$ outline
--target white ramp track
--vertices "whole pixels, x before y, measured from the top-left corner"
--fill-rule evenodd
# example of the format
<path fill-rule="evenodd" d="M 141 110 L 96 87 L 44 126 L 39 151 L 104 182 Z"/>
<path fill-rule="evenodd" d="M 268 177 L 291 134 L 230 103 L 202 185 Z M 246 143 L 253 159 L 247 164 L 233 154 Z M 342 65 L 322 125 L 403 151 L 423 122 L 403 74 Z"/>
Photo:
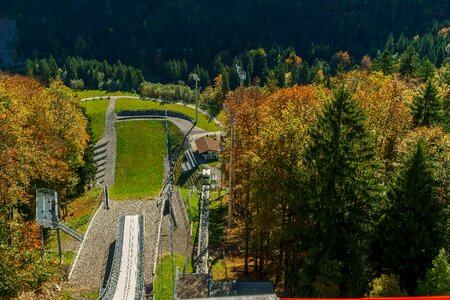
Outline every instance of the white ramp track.
<path fill-rule="evenodd" d="M 138 216 L 125 216 L 124 231 L 122 253 L 119 276 L 115 293 L 114 294 L 113 300 L 134 299 L 137 285 L 137 274 L 139 270 L 139 230 L 140 232 Z"/>
<path fill-rule="evenodd" d="M 144 296 L 144 270 L 143 247 L 144 243 L 143 234 L 144 230 L 143 225 L 143 216 L 134 215 L 132 216 L 126 216 L 121 218 L 113 261 L 112 270 L 105 289 L 101 291 L 99 299 L 114 300 L 141 300 Z"/>

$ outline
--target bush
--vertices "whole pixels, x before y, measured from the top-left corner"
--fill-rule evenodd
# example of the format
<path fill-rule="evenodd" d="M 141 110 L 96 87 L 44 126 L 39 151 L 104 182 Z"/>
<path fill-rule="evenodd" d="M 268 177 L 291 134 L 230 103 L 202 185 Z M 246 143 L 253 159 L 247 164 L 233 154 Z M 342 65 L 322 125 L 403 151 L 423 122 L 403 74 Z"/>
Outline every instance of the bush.
<path fill-rule="evenodd" d="M 75 90 L 83 90 L 85 87 L 84 81 L 81 79 L 72 79 L 74 80 L 70 80 L 70 87 Z"/>
<path fill-rule="evenodd" d="M 184 85 L 168 84 L 163 84 L 145 82 L 141 84 L 139 91 L 139 95 L 143 97 L 150 98 L 154 98 L 166 101 L 178 101 L 183 102 L 190 103 L 194 102 L 195 98 L 195 91 L 191 90 L 188 86 Z"/>
<path fill-rule="evenodd" d="M 439 253 L 432 263 L 432 267 L 428 269 L 424 279 L 423 280 L 419 279 L 418 282 L 418 286 L 416 292 L 417 295 L 450 295 L 450 267 L 445 250 L 441 249 Z"/>
<path fill-rule="evenodd" d="M 388 274 L 383 274 L 379 277 L 374 279 L 370 284 L 370 288 L 369 297 L 377 297 L 400 296 L 407 296 L 406 292 L 401 290 L 399 285 L 400 280 L 399 276 L 394 274 L 386 275 Z"/>

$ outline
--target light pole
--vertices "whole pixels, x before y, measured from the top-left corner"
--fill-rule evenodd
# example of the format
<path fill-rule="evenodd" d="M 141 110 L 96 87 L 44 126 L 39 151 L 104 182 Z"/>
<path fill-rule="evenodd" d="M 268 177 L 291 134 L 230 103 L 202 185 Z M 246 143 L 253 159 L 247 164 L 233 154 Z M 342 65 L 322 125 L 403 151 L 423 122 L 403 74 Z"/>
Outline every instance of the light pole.
<path fill-rule="evenodd" d="M 193 72 L 192 77 L 195 82 L 195 98 L 196 114 L 196 118 L 195 123 L 197 123 L 198 119 L 198 83 L 200 80 L 199 76 Z"/>

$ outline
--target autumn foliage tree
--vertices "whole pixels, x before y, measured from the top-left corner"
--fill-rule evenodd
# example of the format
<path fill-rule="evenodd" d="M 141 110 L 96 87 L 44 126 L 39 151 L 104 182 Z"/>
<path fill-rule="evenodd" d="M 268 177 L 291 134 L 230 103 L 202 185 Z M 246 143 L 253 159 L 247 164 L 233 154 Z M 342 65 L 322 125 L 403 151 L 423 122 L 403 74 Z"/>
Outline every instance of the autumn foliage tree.
<path fill-rule="evenodd" d="M 3 271 L 9 269 L 12 273 L 2 273 L 2 282 L 10 282 L 8 286 L 1 286 L 0 294 L 13 295 L 21 290 L 33 287 L 43 280 L 36 273 L 36 277 L 26 272 L 34 272 L 36 259 L 31 251 L 40 245 L 36 241 L 37 226 L 27 223 L 34 218 L 34 202 L 33 197 L 34 189 L 38 187 L 47 187 L 58 191 L 63 199 L 77 185 L 78 179 L 75 170 L 84 164 L 83 158 L 89 137 L 86 131 L 86 120 L 81 111 L 79 102 L 71 97 L 65 92 L 61 82 L 53 82 L 49 88 L 45 88 L 35 80 L 25 77 L 0 74 L 0 227 L 2 228 L 0 238 L 0 257 L 7 260 L 2 263 Z"/>
<path fill-rule="evenodd" d="M 422 84 L 418 80 L 396 74 L 386 75 L 378 71 L 354 70 L 327 80 L 323 78 L 314 85 L 299 86 L 277 89 L 273 82 L 264 87 L 240 88 L 227 94 L 224 107 L 227 113 L 225 147 L 222 157 L 227 169 L 224 177 L 231 176 L 236 184 L 231 185 L 233 225 L 242 238 L 243 271 L 248 277 L 274 279 L 276 285 L 288 296 L 315 296 L 326 297 L 349 296 L 361 297 L 368 292 L 369 282 L 386 271 L 387 264 L 382 264 L 392 256 L 371 249 L 383 236 L 374 236 L 377 228 L 383 228 L 380 222 L 401 191 L 387 193 L 387 187 L 396 181 L 405 160 L 415 148 L 418 140 L 422 139 L 427 142 L 430 155 L 433 159 L 431 171 L 434 179 L 433 191 L 444 213 L 448 210 L 450 190 L 450 144 L 449 135 L 441 125 L 415 127 L 411 106 Z M 413 293 L 411 283 L 424 272 L 411 275 L 396 268 L 388 268 L 403 288 Z M 396 227 L 393 220 L 390 234 L 405 238 L 404 227 Z M 439 83 L 437 92 L 444 98 L 448 90 L 445 83 Z M 429 268 L 431 263 L 429 258 L 420 268 Z M 390 289 L 392 281 L 378 282 Z M 391 211 L 405 212 L 401 204 Z M 430 253 L 437 250 L 440 245 L 430 245 Z M 406 247 L 397 252 L 414 251 Z"/>

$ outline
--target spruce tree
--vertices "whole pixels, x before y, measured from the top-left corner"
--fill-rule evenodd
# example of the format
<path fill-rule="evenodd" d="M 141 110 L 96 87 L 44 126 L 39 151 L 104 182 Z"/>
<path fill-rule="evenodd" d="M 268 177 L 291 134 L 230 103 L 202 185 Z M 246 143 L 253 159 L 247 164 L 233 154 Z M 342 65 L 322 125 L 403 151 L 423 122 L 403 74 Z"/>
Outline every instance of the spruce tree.
<path fill-rule="evenodd" d="M 418 65 L 418 59 L 417 54 L 412 46 L 413 45 L 409 45 L 405 52 L 401 55 L 399 63 L 399 71 L 402 75 L 406 75 L 410 76 L 414 74 Z"/>
<path fill-rule="evenodd" d="M 442 206 L 436 198 L 434 193 L 435 183 L 431 166 L 425 147 L 425 142 L 419 141 L 412 153 L 407 159 L 388 193 L 388 197 L 391 203 L 385 214 L 385 218 L 379 223 L 377 242 L 379 247 L 377 260 L 380 264 L 379 268 L 400 275 L 401 285 L 410 294 L 414 294 L 417 278 L 423 278 L 426 270 L 442 245 L 444 240 L 444 234 L 440 226 L 442 219 Z"/>
<path fill-rule="evenodd" d="M 386 49 L 381 53 L 379 53 L 377 57 L 374 61 L 374 62 L 373 66 L 375 70 L 380 71 L 381 71 L 386 75 L 392 74 L 395 70 L 395 60 L 393 55 L 390 51 Z"/>
<path fill-rule="evenodd" d="M 435 67 L 433 63 L 428 59 L 423 59 L 418 66 L 415 71 L 414 74 L 415 77 L 420 79 L 424 81 L 427 81 L 428 79 L 433 77 L 435 72 Z"/>
<path fill-rule="evenodd" d="M 432 81 L 428 80 L 425 87 L 419 94 L 414 97 L 412 110 L 413 112 L 414 122 L 415 126 L 428 126 L 436 124 L 440 121 L 441 113 L 441 108 L 442 104 L 436 88 Z"/>
<path fill-rule="evenodd" d="M 326 105 L 323 113 L 319 118 L 317 123 L 310 133 L 311 144 L 306 153 L 306 163 L 311 173 L 307 185 L 308 190 L 312 224 L 311 232 L 312 238 L 311 246 L 308 250 L 308 267 L 302 268 L 310 274 L 303 273 L 301 279 L 312 278 L 310 282 L 306 281 L 305 286 L 299 288 L 309 292 L 308 296 L 317 296 L 321 293 L 316 289 L 318 276 L 320 271 L 316 265 L 325 261 L 342 266 L 336 276 L 328 275 L 333 281 L 330 285 L 339 285 L 339 294 L 326 296 L 362 296 L 367 286 L 369 271 L 366 259 L 371 229 L 371 215 L 374 203 L 379 191 L 375 174 L 377 164 L 374 159 L 374 145 L 373 140 L 365 127 L 365 117 L 354 98 L 342 87 L 334 92 L 332 101 Z"/>

